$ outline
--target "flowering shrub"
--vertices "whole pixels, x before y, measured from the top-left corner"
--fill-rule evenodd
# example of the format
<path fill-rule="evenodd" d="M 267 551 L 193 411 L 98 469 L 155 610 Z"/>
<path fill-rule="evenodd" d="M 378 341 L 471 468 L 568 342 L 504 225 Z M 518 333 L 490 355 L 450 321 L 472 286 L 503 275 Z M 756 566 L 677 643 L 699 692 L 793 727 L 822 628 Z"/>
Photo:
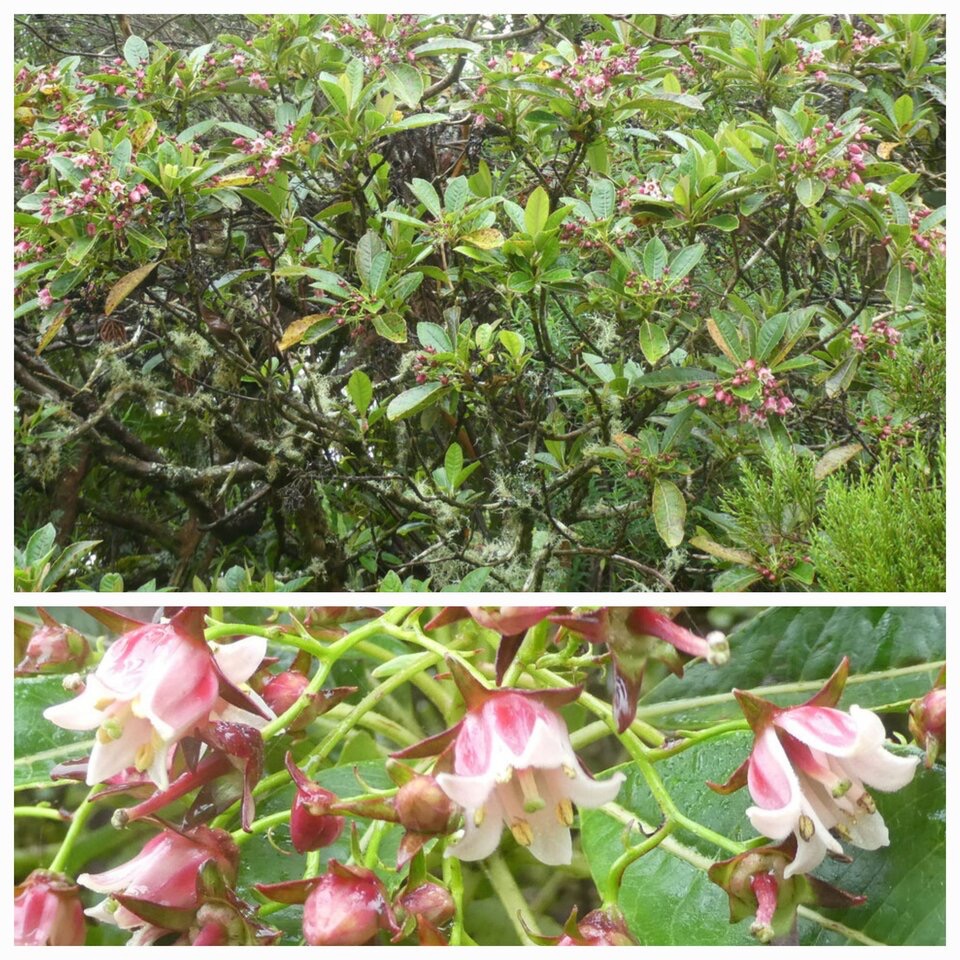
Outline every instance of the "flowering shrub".
<path fill-rule="evenodd" d="M 15 654 L 58 627 L 84 638 L 90 662 L 20 662 L 15 683 L 15 940 L 23 944 L 357 945 L 534 944 L 550 945 L 814 943 L 944 943 L 945 922 L 945 724 L 944 611 L 936 608 L 664 609 L 646 607 L 394 608 L 186 608 L 182 610 L 135 611 L 89 607 L 20 614 Z M 95 735 L 58 726 L 81 700 L 100 712 Z"/>
<path fill-rule="evenodd" d="M 212 18 L 194 40 L 191 19 L 94 18 L 69 19 L 79 52 L 65 57 L 41 16 L 20 17 L 15 82 L 14 240 L 18 583 L 48 586 L 375 589 L 809 589 L 821 586 L 816 541 L 826 480 L 869 479 L 890 436 L 923 449 L 931 468 L 924 486 L 942 491 L 935 450 L 942 427 L 945 204 L 944 20 L 936 15 L 789 15 L 264 15 Z M 786 451 L 812 476 L 811 504 L 750 498 L 737 512 L 728 509 L 748 466 L 760 473 Z M 53 578 L 27 547 L 51 521 L 65 562 Z M 942 588 L 942 552 L 918 590 Z M 878 521 L 899 532 L 898 516 L 880 505 Z M 912 550 L 931 549 L 908 529 Z"/>

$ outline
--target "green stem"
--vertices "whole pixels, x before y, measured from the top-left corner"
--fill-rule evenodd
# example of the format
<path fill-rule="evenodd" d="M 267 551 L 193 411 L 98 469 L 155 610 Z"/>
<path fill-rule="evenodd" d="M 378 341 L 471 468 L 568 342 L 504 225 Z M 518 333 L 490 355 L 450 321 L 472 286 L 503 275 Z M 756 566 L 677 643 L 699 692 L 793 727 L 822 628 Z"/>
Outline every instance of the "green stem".
<path fill-rule="evenodd" d="M 642 842 L 624 851 L 610 867 L 603 897 L 602 909 L 616 905 L 621 884 L 626 870 L 630 865 L 650 851 L 660 845 L 676 828 L 676 822 L 666 819 L 659 828 Z"/>
<path fill-rule="evenodd" d="M 534 945 L 534 941 L 530 939 L 527 930 L 536 935 L 540 935 L 540 930 L 510 870 L 507 866 L 501 854 L 497 851 L 484 862 L 483 868 L 494 890 L 504 907 L 521 942 L 528 946 Z M 520 916 L 525 916 L 526 929 L 521 921 Z"/>
<path fill-rule="evenodd" d="M 73 847 L 77 840 L 81 835 L 85 824 L 94 809 L 91 800 L 98 788 L 96 784 L 88 793 L 73 815 L 71 823 L 56 855 L 48 868 L 53 872 L 64 872 Z"/>
<path fill-rule="evenodd" d="M 442 878 L 454 901 L 455 911 L 449 939 L 450 946 L 462 946 L 468 937 L 464 928 L 464 908 L 463 903 L 464 891 L 461 864 L 458 858 L 444 856 L 442 863 Z"/>
<path fill-rule="evenodd" d="M 798 915 L 820 925 L 826 929 L 830 930 L 858 943 L 869 946 L 884 947 L 888 945 L 875 940 L 860 931 L 849 927 L 840 922 L 826 917 L 811 908 L 801 905 L 798 909 Z"/>
<path fill-rule="evenodd" d="M 49 807 L 33 806 L 13 806 L 13 813 L 15 817 L 43 819 L 53 820 L 59 822 L 66 822 L 66 818 L 58 811 Z"/>
<path fill-rule="evenodd" d="M 255 835 L 261 833 L 265 832 L 275 826 L 283 824 L 289 821 L 292 811 L 288 809 L 265 816 L 253 822 L 250 826 L 250 831 L 247 832 L 241 829 L 233 832 L 231 835 L 233 839 L 237 844 L 241 844 Z"/>

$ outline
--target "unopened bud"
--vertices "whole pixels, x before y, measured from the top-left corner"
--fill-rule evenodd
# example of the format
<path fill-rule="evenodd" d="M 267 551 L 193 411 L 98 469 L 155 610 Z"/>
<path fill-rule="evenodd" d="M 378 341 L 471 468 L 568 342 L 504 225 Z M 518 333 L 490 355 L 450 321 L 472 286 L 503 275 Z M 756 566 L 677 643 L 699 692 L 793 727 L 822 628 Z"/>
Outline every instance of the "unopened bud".
<path fill-rule="evenodd" d="M 302 773 L 293 762 L 292 756 L 288 753 L 286 757 L 286 766 L 297 787 L 291 811 L 290 824 L 291 840 L 296 850 L 301 853 L 322 849 L 336 841 L 344 827 L 344 818 L 325 812 L 338 799 L 335 794 L 321 787 Z"/>
<path fill-rule="evenodd" d="M 930 768 L 945 747 L 946 735 L 946 688 L 936 686 L 923 697 L 914 701 L 909 710 L 909 728 L 916 741 L 926 752 L 926 765 Z"/>
<path fill-rule="evenodd" d="M 350 946 L 367 944 L 382 926 L 395 924 L 389 910 L 385 888 L 373 872 L 360 868 L 346 868 L 331 860 L 328 871 L 318 882 L 309 895 L 304 905 L 303 931 L 307 944 L 315 946 Z"/>
<path fill-rule="evenodd" d="M 420 775 L 411 780 L 400 788 L 394 800 L 394 804 L 400 822 L 406 829 L 419 833 L 434 834 L 447 832 L 454 809 L 453 804 L 432 776 Z"/>
<path fill-rule="evenodd" d="M 410 915 L 423 917 L 436 927 L 442 925 L 451 919 L 455 913 L 455 904 L 451 894 L 446 888 L 434 883 L 424 883 L 401 896 L 398 901 L 399 905 Z"/>

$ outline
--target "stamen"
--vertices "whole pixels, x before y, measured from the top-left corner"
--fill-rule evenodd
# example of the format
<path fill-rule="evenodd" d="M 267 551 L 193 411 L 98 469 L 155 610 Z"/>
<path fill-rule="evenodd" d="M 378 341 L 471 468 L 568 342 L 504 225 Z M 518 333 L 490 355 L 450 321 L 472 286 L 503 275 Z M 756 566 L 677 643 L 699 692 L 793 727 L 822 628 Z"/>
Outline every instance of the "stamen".
<path fill-rule="evenodd" d="M 485 806 L 480 806 L 475 811 L 473 817 L 473 821 L 476 827 L 480 827 L 485 819 Z"/>
<path fill-rule="evenodd" d="M 142 745 L 137 751 L 135 756 L 134 763 L 135 768 L 141 772 L 146 771 L 150 766 L 154 757 L 154 748 L 152 744 L 148 743 Z"/>
<path fill-rule="evenodd" d="M 798 831 L 801 838 L 805 841 L 811 840 L 815 832 L 815 825 L 811 818 L 805 814 L 801 814 L 798 823 Z"/>
<path fill-rule="evenodd" d="M 544 808 L 546 804 L 540 794 L 538 789 L 534 772 L 532 769 L 528 768 L 523 770 L 519 771 L 517 775 L 524 801 L 524 810 L 528 813 L 533 813 Z"/>
<path fill-rule="evenodd" d="M 867 792 L 865 791 L 857 800 L 857 805 L 864 811 L 869 814 L 872 814 L 876 812 L 876 806 L 872 796 Z"/>
<path fill-rule="evenodd" d="M 516 819 L 510 826 L 511 831 L 518 844 L 526 847 L 532 844 L 534 837 L 530 823 L 522 819 Z"/>
<path fill-rule="evenodd" d="M 839 821 L 832 829 L 840 838 L 847 841 L 851 841 L 851 834 L 849 829 L 845 823 Z"/>
<path fill-rule="evenodd" d="M 575 780 L 577 777 L 577 771 L 571 765 L 567 764 L 563 764 L 561 768 L 564 774 L 570 779 Z"/>
<path fill-rule="evenodd" d="M 559 822 L 565 826 L 569 827 L 573 825 L 574 819 L 574 813 L 572 804 L 569 798 L 564 797 L 560 800 L 557 805 L 556 811 Z"/>
<path fill-rule="evenodd" d="M 510 782 L 514 773 L 513 767 L 508 765 L 506 768 L 497 775 L 495 779 L 498 784 L 506 784 Z"/>

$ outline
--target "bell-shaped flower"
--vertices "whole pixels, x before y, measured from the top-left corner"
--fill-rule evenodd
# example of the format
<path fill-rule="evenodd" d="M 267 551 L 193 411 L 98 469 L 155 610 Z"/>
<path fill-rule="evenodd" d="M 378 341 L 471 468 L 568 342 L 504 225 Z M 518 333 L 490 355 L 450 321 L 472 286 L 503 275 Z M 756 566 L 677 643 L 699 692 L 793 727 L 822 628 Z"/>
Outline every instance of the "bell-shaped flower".
<path fill-rule="evenodd" d="M 36 870 L 29 875 L 23 883 L 14 888 L 14 945 L 33 946 L 80 946 L 86 942 L 86 926 L 78 887 L 62 875 L 43 870 Z"/>
<path fill-rule="evenodd" d="M 270 714 L 256 695 L 238 688 L 253 674 L 263 658 L 267 642 L 261 637 L 250 637 L 212 648 L 203 639 L 203 608 L 185 608 L 167 623 L 145 624 L 122 635 L 110 647 L 76 699 L 46 709 L 43 716 L 57 725 L 70 730 L 98 730 L 87 769 L 87 783 L 93 786 L 131 767 L 147 772 L 154 783 L 164 790 L 169 782 L 168 772 L 170 748 L 186 735 L 215 718 L 257 725 L 258 719 L 251 709 Z"/>
<path fill-rule="evenodd" d="M 846 658 L 824 688 L 803 705 L 783 709 L 744 691 L 734 691 L 756 735 L 751 755 L 724 787 L 713 787 L 725 793 L 746 784 L 755 804 L 745 811 L 756 831 L 781 842 L 793 834 L 797 841 L 797 856 L 782 874 L 787 878 L 814 870 L 828 853 L 842 856 L 842 848 L 834 833 L 861 849 L 874 850 L 889 843 L 888 830 L 867 788 L 891 793 L 912 781 L 919 758 L 897 756 L 884 749 L 885 733 L 882 721 L 872 712 L 853 705 L 848 712 L 835 709 L 849 670 Z"/>
<path fill-rule="evenodd" d="M 198 877 L 205 864 L 212 860 L 225 876 L 235 878 L 239 852 L 230 835 L 220 830 L 200 826 L 183 833 L 168 829 L 149 841 L 135 858 L 98 874 L 82 874 L 77 878 L 80 885 L 109 897 L 85 912 L 92 918 L 134 932 L 130 945 L 150 944 L 169 929 L 147 919 L 141 913 L 157 918 L 157 908 L 170 908 L 173 912 L 196 910 L 199 906 Z M 140 911 L 140 903 L 151 909 Z"/>
<path fill-rule="evenodd" d="M 334 843 L 342 831 L 345 822 L 343 817 L 329 814 L 326 809 L 338 799 L 336 795 L 320 786 L 305 775 L 295 764 L 292 755 L 288 752 L 285 759 L 285 765 L 296 786 L 296 790 L 291 811 L 290 824 L 291 840 L 295 849 L 301 853 L 321 849 Z"/>
<path fill-rule="evenodd" d="M 520 844 L 545 864 L 570 864 L 572 856 L 570 829 L 574 821 L 573 804 L 592 809 L 614 799 L 625 777 L 621 772 L 602 782 L 593 779 L 583 768 L 572 747 L 566 725 L 557 710 L 579 697 L 582 687 L 532 692 L 511 689 L 489 690 L 477 682 L 456 658 L 447 661 L 468 708 L 465 718 L 452 729 L 396 754 L 401 757 L 428 756 L 443 750 L 451 751 L 452 772 L 438 772 L 435 777 L 441 789 L 465 811 L 464 837 L 444 853 L 469 861 L 485 858 L 497 848 L 503 827 L 507 826 Z"/>

